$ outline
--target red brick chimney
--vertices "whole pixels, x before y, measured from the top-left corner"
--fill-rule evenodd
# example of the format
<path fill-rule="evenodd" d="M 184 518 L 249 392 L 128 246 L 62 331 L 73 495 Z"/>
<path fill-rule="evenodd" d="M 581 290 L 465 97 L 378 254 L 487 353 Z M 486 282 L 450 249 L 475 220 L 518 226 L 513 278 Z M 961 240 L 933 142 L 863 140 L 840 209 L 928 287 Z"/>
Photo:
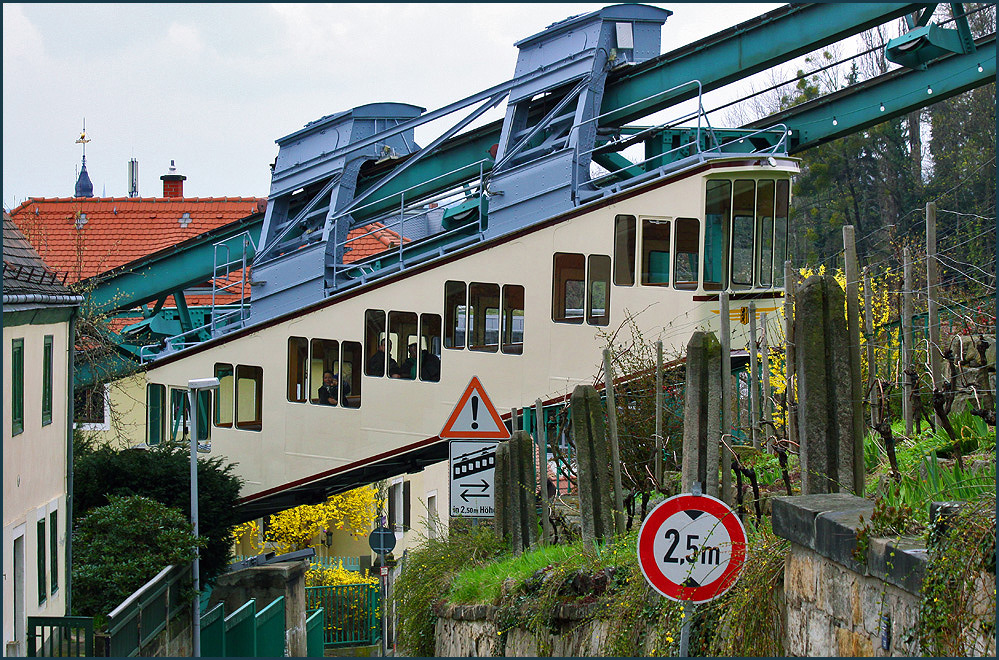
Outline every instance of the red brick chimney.
<path fill-rule="evenodd" d="M 183 181 L 186 180 L 186 176 L 177 174 L 174 160 L 171 160 L 168 173 L 160 177 L 163 182 L 163 198 L 183 198 Z"/>

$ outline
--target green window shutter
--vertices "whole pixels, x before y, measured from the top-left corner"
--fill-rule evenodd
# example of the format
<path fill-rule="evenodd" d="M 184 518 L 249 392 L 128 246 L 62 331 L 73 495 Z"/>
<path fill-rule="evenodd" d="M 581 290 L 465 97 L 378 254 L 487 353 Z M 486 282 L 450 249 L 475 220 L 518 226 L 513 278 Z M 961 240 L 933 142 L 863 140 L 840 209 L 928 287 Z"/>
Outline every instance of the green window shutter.
<path fill-rule="evenodd" d="M 50 568 L 51 594 L 55 594 L 58 590 L 59 563 L 58 556 L 58 511 L 54 511 L 50 514 L 49 521 L 50 559 Z"/>
<path fill-rule="evenodd" d="M 42 425 L 49 425 L 52 421 L 53 381 L 53 336 L 44 336 L 43 363 L 42 392 Z"/>
<path fill-rule="evenodd" d="M 38 601 L 39 605 L 45 602 L 47 593 L 46 584 L 46 572 L 47 568 L 46 555 L 47 540 L 45 526 L 45 519 L 44 517 L 36 522 L 36 543 L 38 587 Z"/>
<path fill-rule="evenodd" d="M 12 402 L 11 406 L 12 426 L 12 435 L 17 435 L 23 432 L 24 428 L 24 341 L 22 337 L 12 341 L 11 367 L 12 377 Z"/>

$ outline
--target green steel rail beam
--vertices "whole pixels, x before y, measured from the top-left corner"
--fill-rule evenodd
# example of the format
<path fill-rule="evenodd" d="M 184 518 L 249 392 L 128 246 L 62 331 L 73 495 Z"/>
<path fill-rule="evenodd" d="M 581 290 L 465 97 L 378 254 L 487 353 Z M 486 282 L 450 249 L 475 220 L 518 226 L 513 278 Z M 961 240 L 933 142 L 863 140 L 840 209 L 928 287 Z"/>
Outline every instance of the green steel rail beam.
<path fill-rule="evenodd" d="M 260 232 L 263 222 L 263 214 L 258 213 L 208 232 L 94 277 L 81 281 L 79 287 L 87 296 L 86 308 L 100 313 L 132 308 L 161 298 L 165 292 L 173 292 L 204 283 L 213 277 L 214 244 L 225 241 L 234 241 L 245 232 L 249 232 L 254 243 L 258 242 Z M 248 247 L 248 257 L 252 257 L 253 244 Z M 238 252 L 242 255 L 242 244 Z"/>
<path fill-rule="evenodd" d="M 820 145 L 986 84 L 996 79 L 996 34 L 976 40 L 976 51 L 968 54 L 956 54 L 929 63 L 926 70 L 899 69 L 813 100 L 746 125 L 747 129 L 761 129 L 777 124 L 785 124 L 791 132 L 789 152 L 795 153 Z"/>
<path fill-rule="evenodd" d="M 696 90 L 683 90 L 672 96 L 648 97 L 692 80 L 700 80 L 705 92 L 722 87 L 878 25 L 924 8 L 927 4 L 861 3 L 845 5 L 834 3 L 813 3 L 800 5 L 788 5 L 654 58 L 610 78 L 602 102 L 602 113 L 610 113 L 600 124 L 618 126 L 696 96 Z"/>

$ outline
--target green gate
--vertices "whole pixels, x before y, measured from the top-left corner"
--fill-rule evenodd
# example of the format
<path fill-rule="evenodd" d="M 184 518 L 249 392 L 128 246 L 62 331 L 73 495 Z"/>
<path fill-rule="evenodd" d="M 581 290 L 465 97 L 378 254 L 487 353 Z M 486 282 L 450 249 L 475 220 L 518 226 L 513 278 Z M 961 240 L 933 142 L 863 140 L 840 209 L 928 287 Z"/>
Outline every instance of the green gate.
<path fill-rule="evenodd" d="M 253 657 L 257 655 L 256 651 L 255 600 L 251 599 L 224 620 L 226 657 Z"/>
<path fill-rule="evenodd" d="M 285 653 L 285 602 L 283 596 L 276 599 L 269 604 L 255 616 L 256 651 L 257 657 L 283 657 Z"/>
<path fill-rule="evenodd" d="M 374 644 L 380 637 L 380 597 L 378 585 L 366 584 L 306 587 L 306 609 L 311 610 L 324 609 L 324 644 L 326 648 L 344 646 L 361 646 Z"/>
<path fill-rule="evenodd" d="M 324 611 L 320 609 L 309 613 L 306 620 L 307 657 L 324 657 Z"/>
<path fill-rule="evenodd" d="M 93 619 L 89 617 L 72 616 L 64 617 L 41 617 L 29 616 L 27 620 L 27 657 L 90 657 L 94 655 L 94 640 Z"/>
<path fill-rule="evenodd" d="M 201 651 L 203 657 L 225 657 L 225 617 L 224 604 L 220 602 L 211 610 L 202 616 L 200 629 Z"/>

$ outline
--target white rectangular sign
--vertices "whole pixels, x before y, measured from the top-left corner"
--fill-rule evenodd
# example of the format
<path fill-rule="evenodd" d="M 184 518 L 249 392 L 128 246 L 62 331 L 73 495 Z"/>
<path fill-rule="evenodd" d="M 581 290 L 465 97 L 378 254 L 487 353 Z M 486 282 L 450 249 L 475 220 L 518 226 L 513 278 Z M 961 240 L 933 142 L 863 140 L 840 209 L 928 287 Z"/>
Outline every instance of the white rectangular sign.
<path fill-rule="evenodd" d="M 449 465 L 450 473 L 450 517 L 494 517 L 494 482 L 496 442 L 492 441 L 464 440 L 451 440 Z"/>

